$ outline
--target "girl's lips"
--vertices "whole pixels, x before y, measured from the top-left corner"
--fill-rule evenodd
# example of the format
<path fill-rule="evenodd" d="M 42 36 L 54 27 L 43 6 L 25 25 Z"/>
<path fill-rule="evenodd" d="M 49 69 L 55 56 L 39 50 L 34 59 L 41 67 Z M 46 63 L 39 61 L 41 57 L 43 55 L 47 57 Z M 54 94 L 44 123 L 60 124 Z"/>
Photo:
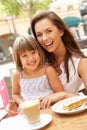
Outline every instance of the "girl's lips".
<path fill-rule="evenodd" d="M 32 62 L 29 63 L 27 64 L 31 66 L 36 64 L 36 61 Z"/>

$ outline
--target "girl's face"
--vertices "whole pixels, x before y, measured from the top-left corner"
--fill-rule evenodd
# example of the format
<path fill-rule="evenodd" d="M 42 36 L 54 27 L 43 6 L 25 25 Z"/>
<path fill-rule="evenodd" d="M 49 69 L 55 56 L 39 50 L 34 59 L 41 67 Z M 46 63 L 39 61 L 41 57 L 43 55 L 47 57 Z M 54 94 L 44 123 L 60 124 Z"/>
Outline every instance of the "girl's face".
<path fill-rule="evenodd" d="M 20 57 L 21 62 L 23 67 L 26 69 L 30 70 L 34 70 L 39 66 L 40 62 L 40 57 L 38 51 L 39 50 L 33 50 L 29 51 L 27 50 L 21 54 Z"/>
<path fill-rule="evenodd" d="M 63 34 L 64 33 L 63 30 L 59 30 L 48 18 L 45 18 L 39 21 L 35 24 L 35 30 L 37 38 L 37 39 L 42 46 L 49 52 L 55 52 L 56 50 L 57 49 L 58 49 L 60 43 L 61 45 L 62 41 L 61 37 Z"/>

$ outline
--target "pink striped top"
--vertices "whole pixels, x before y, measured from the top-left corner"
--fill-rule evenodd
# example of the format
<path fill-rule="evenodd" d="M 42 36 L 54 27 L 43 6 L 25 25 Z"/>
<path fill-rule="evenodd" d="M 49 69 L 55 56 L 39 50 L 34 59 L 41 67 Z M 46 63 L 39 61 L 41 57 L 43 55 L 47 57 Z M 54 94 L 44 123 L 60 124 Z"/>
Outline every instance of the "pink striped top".
<path fill-rule="evenodd" d="M 53 90 L 51 88 L 47 78 L 46 74 L 43 75 L 37 78 L 26 79 L 21 76 L 20 77 L 20 82 L 21 92 L 21 96 L 22 96 L 24 100 L 33 99 L 39 98 L 44 96 L 53 92 Z"/>

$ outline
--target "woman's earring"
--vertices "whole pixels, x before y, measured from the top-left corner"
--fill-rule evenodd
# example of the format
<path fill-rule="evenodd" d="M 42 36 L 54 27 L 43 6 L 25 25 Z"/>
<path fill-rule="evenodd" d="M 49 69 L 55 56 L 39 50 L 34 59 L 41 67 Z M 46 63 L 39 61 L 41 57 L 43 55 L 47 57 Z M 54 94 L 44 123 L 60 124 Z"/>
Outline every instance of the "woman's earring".
<path fill-rule="evenodd" d="M 62 38 L 63 34 L 62 32 L 60 36 L 61 36 Z"/>

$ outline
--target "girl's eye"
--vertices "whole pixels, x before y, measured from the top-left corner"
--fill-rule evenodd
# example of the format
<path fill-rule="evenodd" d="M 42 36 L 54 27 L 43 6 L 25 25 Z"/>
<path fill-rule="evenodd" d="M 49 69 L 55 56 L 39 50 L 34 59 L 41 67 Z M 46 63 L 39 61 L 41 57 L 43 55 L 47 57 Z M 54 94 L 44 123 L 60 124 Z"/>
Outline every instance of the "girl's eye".
<path fill-rule="evenodd" d="M 26 57 L 26 55 L 22 55 L 22 57 Z"/>

